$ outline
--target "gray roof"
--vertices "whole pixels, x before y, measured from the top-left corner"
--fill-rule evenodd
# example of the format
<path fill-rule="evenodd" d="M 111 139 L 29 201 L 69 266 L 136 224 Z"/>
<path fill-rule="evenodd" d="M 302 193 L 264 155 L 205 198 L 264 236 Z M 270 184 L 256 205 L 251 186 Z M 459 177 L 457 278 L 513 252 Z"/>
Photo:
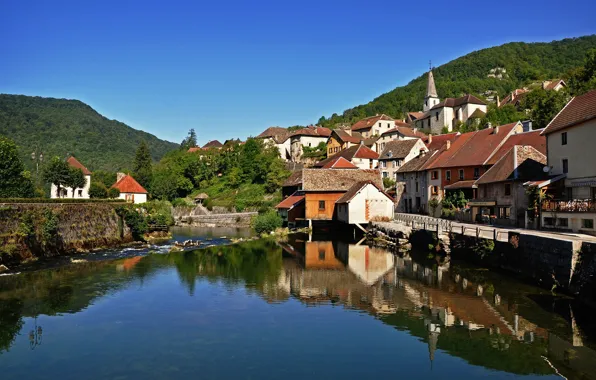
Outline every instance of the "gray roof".
<path fill-rule="evenodd" d="M 389 159 L 396 159 L 405 158 L 409 154 L 416 144 L 420 139 L 407 139 L 405 140 L 393 140 L 386 143 L 385 147 L 381 154 L 379 158 L 380 160 Z"/>
<path fill-rule="evenodd" d="M 382 189 L 382 179 L 379 171 L 375 169 L 362 169 L 358 170 L 354 169 L 303 169 L 302 174 L 303 183 L 302 187 L 304 191 L 338 191 L 340 192 L 347 191 L 355 184 L 359 182 L 370 181 Z"/>
<path fill-rule="evenodd" d="M 422 154 L 407 162 L 395 172 L 399 173 L 415 172 L 420 170 L 428 160 L 432 158 L 436 151 L 433 151 Z"/>

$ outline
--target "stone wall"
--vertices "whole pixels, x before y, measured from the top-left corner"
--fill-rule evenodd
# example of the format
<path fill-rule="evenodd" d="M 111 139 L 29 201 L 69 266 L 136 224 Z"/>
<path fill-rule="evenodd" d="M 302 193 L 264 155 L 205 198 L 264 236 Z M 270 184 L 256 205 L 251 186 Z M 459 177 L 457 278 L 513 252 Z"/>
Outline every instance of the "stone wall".
<path fill-rule="evenodd" d="M 184 216 L 177 220 L 176 224 L 182 226 L 187 225 L 205 227 L 232 226 L 239 227 L 245 227 L 250 226 L 251 218 L 259 214 L 256 212 L 247 212 L 245 213 L 236 213 L 220 214 L 202 215 Z"/>

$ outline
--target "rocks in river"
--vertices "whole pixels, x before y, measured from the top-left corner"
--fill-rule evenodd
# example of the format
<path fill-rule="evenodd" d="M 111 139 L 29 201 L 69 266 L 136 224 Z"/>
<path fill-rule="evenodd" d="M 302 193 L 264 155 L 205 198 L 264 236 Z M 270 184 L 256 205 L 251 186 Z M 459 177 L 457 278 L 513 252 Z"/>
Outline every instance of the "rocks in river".
<path fill-rule="evenodd" d="M 10 270 L 9 269 L 9 268 L 4 265 L 1 265 L 0 263 L 0 273 L 2 273 Z"/>
<path fill-rule="evenodd" d="M 74 259 L 72 258 L 70 259 L 71 263 L 83 263 L 87 262 L 87 260 L 81 259 Z"/>
<path fill-rule="evenodd" d="M 175 245 L 177 247 L 185 247 L 183 248 L 190 247 L 197 247 L 204 243 L 200 242 L 202 241 L 195 240 L 197 241 L 191 240 L 187 240 L 183 242 L 176 242 Z"/>

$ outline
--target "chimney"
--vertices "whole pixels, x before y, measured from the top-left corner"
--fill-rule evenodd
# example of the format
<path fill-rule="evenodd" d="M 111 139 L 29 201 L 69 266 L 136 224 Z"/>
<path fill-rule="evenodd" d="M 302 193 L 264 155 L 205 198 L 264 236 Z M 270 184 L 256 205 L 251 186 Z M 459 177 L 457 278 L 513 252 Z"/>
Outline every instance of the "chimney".
<path fill-rule="evenodd" d="M 117 175 L 117 181 L 115 182 L 118 182 L 123 178 L 127 175 L 126 174 L 121 172 L 118 172 Z"/>
<path fill-rule="evenodd" d="M 487 122 L 486 127 L 488 128 L 492 128 L 492 123 L 491 122 Z"/>
<path fill-rule="evenodd" d="M 429 134 L 428 137 L 428 144 L 431 144 L 432 142 L 432 134 Z"/>
<path fill-rule="evenodd" d="M 497 135 L 499 132 L 499 126 L 496 126 L 493 131 L 493 134 Z"/>
<path fill-rule="evenodd" d="M 420 156 L 423 157 L 424 157 L 427 152 L 426 150 L 421 148 L 420 151 Z"/>
<path fill-rule="evenodd" d="M 446 150 L 449 150 L 451 147 L 451 142 L 452 141 L 448 140 L 446 142 Z"/>
<path fill-rule="evenodd" d="M 417 128 L 413 128 L 414 135 L 415 134 L 416 134 L 418 130 Z"/>

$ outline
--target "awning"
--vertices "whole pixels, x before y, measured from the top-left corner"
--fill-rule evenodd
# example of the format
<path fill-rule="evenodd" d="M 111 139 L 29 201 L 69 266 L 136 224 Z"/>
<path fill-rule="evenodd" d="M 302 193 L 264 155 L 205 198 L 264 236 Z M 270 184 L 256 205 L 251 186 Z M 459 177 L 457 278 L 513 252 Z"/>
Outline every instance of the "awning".
<path fill-rule="evenodd" d="M 524 183 L 523 186 L 526 187 L 536 187 L 536 185 L 539 189 L 549 185 L 558 181 L 565 178 L 567 174 L 563 174 L 550 178 L 546 180 L 530 181 Z"/>
<path fill-rule="evenodd" d="M 585 179 L 578 181 L 571 181 L 570 186 L 573 187 L 596 187 L 596 178 L 594 179 Z"/>
<path fill-rule="evenodd" d="M 468 206 L 475 207 L 481 207 L 492 206 L 496 206 L 496 201 L 469 201 L 468 204 Z"/>

